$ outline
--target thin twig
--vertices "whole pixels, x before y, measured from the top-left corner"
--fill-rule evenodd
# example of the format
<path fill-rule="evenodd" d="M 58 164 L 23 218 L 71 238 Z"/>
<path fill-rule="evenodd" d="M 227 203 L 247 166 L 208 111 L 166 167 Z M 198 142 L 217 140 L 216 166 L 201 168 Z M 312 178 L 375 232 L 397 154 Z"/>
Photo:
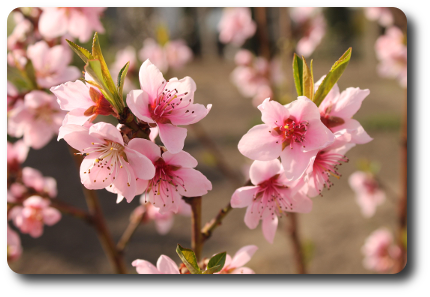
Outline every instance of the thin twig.
<path fill-rule="evenodd" d="M 143 218 L 146 213 L 147 212 L 142 212 L 135 217 L 131 219 L 129 224 L 120 239 L 117 245 L 117 248 L 118 252 L 123 253 L 127 245 L 130 241 L 131 238 L 139 226 L 142 222 Z"/>
<path fill-rule="evenodd" d="M 109 231 L 106 224 L 100 204 L 97 195 L 95 191 L 89 190 L 83 186 L 82 187 L 85 197 L 89 211 L 93 219 L 95 228 L 100 241 L 105 252 L 111 264 L 114 269 L 115 273 L 122 274 L 126 274 L 127 272 L 122 255 L 117 249 L 115 244 Z M 78 169 L 82 160 L 79 155 L 74 155 L 74 151 L 70 146 L 69 148 L 71 153 L 74 158 L 76 164 Z"/>
<path fill-rule="evenodd" d="M 198 197 L 184 197 L 185 202 L 189 204 L 191 207 L 192 214 L 191 219 L 191 228 L 192 233 L 191 242 L 191 247 L 195 254 L 198 262 L 201 258 L 202 246 L 203 246 L 201 238 L 202 236 L 201 232 L 202 210 L 202 201 L 201 203 L 202 197 L 200 196 Z"/>
<path fill-rule="evenodd" d="M 300 240 L 299 239 L 298 233 L 297 218 L 296 213 L 290 213 L 286 216 L 289 218 L 289 222 L 287 228 L 288 234 L 292 242 L 293 246 L 294 260 L 296 268 L 298 274 L 306 274 L 306 270 L 304 260 L 303 252 Z"/>
<path fill-rule="evenodd" d="M 221 223 L 224 218 L 232 209 L 232 207 L 230 203 L 228 203 L 228 205 L 220 210 L 216 216 L 216 217 L 211 220 L 210 222 L 206 223 L 205 227 L 201 230 L 201 238 L 202 244 L 208 239 L 210 238 L 214 229 L 221 225 Z"/>

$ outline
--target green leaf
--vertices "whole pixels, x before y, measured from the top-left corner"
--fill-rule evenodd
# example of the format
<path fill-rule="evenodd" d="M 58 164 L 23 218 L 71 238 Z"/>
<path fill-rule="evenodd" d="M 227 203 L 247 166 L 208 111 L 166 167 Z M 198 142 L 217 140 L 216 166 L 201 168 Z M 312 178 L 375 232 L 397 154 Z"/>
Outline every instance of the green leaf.
<path fill-rule="evenodd" d="M 223 266 L 219 265 L 215 266 L 211 268 L 209 268 L 202 273 L 203 274 L 213 274 L 222 270 Z"/>
<path fill-rule="evenodd" d="M 24 69 L 24 71 L 22 74 L 25 79 L 29 85 L 29 89 L 33 89 L 37 88 L 37 84 L 35 71 L 32 63 L 30 59 L 28 59 Z"/>
<path fill-rule="evenodd" d="M 95 59 L 99 60 L 101 68 L 101 72 L 104 82 L 108 89 L 113 95 L 117 94 L 116 86 L 115 85 L 112 79 L 111 75 L 109 71 L 106 63 L 102 54 L 97 32 L 94 35 L 92 47 L 92 55 Z"/>
<path fill-rule="evenodd" d="M 197 259 L 194 252 L 190 249 L 183 248 L 183 247 L 178 244 L 176 250 L 176 251 L 178 255 L 182 261 L 186 266 L 192 275 L 193 274 L 202 274 L 202 272 L 199 267 L 198 264 Z"/>
<path fill-rule="evenodd" d="M 338 81 L 341 76 L 346 68 L 351 58 L 352 48 L 349 48 L 339 59 L 339 60 L 334 63 L 331 69 L 322 82 L 316 92 L 313 100 L 318 107 L 324 99 L 337 81 Z"/>
<path fill-rule="evenodd" d="M 302 85 L 303 92 L 303 96 L 305 96 L 311 100 L 313 100 L 314 94 L 314 83 L 312 70 L 312 59 L 311 62 L 311 68 L 308 66 L 304 57 L 302 57 L 303 61 L 303 76 L 302 80 L 303 86 Z"/>
<path fill-rule="evenodd" d="M 125 78 L 128 71 L 129 66 L 129 62 L 127 62 L 123 68 L 120 71 L 118 75 L 117 83 L 118 89 L 118 93 L 120 98 L 123 98 L 123 87 Z"/>
<path fill-rule="evenodd" d="M 295 85 L 298 97 L 299 96 L 303 96 L 303 90 L 302 85 L 303 85 L 302 81 L 303 75 L 303 63 L 302 59 L 295 54 L 294 53 L 293 64 L 293 73 Z"/>
<path fill-rule="evenodd" d="M 94 59 L 94 58 L 89 51 L 70 41 L 66 39 L 69 45 L 76 54 L 77 54 L 86 64 L 89 59 Z"/>
<path fill-rule="evenodd" d="M 94 81 L 99 87 L 103 94 L 107 101 L 108 100 L 118 111 L 118 107 L 114 99 L 114 95 L 111 93 L 104 80 L 103 79 L 101 65 L 99 60 L 88 60 L 86 65 L 84 68 L 87 73 L 92 77 Z"/>
<path fill-rule="evenodd" d="M 209 261 L 208 263 L 207 270 L 212 269 L 212 271 L 215 267 L 219 267 L 219 269 L 212 272 L 212 274 L 219 271 L 224 267 L 226 258 L 226 252 L 222 252 L 213 256 Z"/>

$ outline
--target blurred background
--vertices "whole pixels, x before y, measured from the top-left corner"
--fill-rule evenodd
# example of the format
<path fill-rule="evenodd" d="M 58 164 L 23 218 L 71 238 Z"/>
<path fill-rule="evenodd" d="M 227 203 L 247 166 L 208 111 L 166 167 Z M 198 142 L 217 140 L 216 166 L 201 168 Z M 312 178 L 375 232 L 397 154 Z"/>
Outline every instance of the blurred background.
<path fill-rule="evenodd" d="M 334 181 L 334 188 L 313 199 L 314 205 L 311 213 L 298 215 L 299 230 L 309 274 L 358 274 L 375 273 L 364 268 L 361 248 L 371 232 L 383 226 L 394 232 L 397 227 L 397 203 L 400 192 L 400 132 L 406 92 L 395 79 L 380 78 L 377 69 L 378 60 L 375 51 L 375 41 L 386 30 L 378 21 L 369 19 L 362 8 L 324 8 L 319 11 L 325 22 L 321 39 L 310 53 L 305 50 L 307 60 L 312 58 L 315 80 L 326 74 L 334 62 L 351 46 L 352 58 L 338 84 L 341 91 L 349 87 L 357 87 L 370 90 L 370 95 L 365 99 L 359 112 L 354 116 L 373 139 L 369 144 L 355 146 L 347 155 L 351 161 L 340 167 L 341 178 Z M 288 103 L 296 97 L 291 67 L 292 56 L 301 37 L 309 33 L 310 27 L 300 26 L 288 8 L 251 9 L 252 18 L 258 26 L 256 32 L 239 45 L 220 41 L 219 24 L 223 15 L 223 8 L 107 8 L 100 19 L 106 32 L 99 36 L 106 61 L 112 68 L 112 76 L 116 78 L 117 53 L 127 47 L 134 49 L 135 65 L 128 76 L 130 88 L 138 88 L 138 70 L 146 55 L 142 48 L 152 42 L 162 47 L 169 41 L 179 40 L 188 46 L 192 53 L 180 67 L 171 64 L 163 70 L 165 78 L 191 76 L 197 84 L 195 103 L 214 104 L 208 116 L 199 123 L 216 145 L 224 160 L 239 179 L 245 182 L 247 169 L 252 162 L 238 152 L 237 145 L 241 137 L 253 126 L 261 122 L 257 95 L 246 96 L 232 73 L 238 65 L 236 55 L 241 48 L 248 50 L 256 57 L 265 58 L 270 69 L 270 90 L 261 92 L 264 97 L 269 93 L 283 103 Z M 23 250 L 22 257 L 9 265 L 14 272 L 26 274 L 88 274 L 111 273 L 112 270 L 92 227 L 73 217 L 65 215 L 52 227 L 45 227 L 43 236 L 36 238 L 20 233 Z M 295 273 L 291 243 L 287 235 L 287 221 L 285 217 L 280 220 L 274 243 L 270 245 L 264 238 L 260 226 L 253 230 L 248 229 L 244 223 L 245 209 L 233 209 L 205 245 L 203 251 L 204 258 L 225 250 L 231 256 L 244 245 L 256 244 L 259 249 L 247 265 L 257 273 Z M 53 139 L 41 150 L 31 150 L 23 166 L 37 167 L 45 176 L 56 177 L 59 199 L 80 208 L 86 209 L 79 176 L 66 142 Z M 167 235 L 159 235 L 153 221 L 140 225 L 125 251 L 124 258 L 130 273 L 136 273 L 130 262 L 136 259 L 145 259 L 155 264 L 161 253 L 180 263 L 175 251 L 177 243 L 189 248 L 191 232 L 190 217 L 176 215 L 172 229 Z M 213 190 L 203 197 L 203 225 L 215 216 L 229 201 L 237 185 L 217 168 L 213 153 L 200 143 L 195 129 L 189 129 L 184 149 L 199 161 L 197 168 L 213 183 Z M 348 184 L 348 178 L 366 159 L 379 168 L 378 177 L 387 195 L 386 201 L 378 207 L 373 218 L 364 218 L 356 201 L 355 194 Z M 115 241 L 119 240 L 129 222 L 130 213 L 139 205 L 138 196 L 129 204 L 124 201 L 117 205 L 115 195 L 101 189 L 98 193 L 107 222 Z M 391 14 L 399 26 L 406 25 L 406 19 L 401 11 L 394 9 Z M 74 54 L 73 64 L 83 70 L 84 63 Z M 14 22 L 11 16 L 8 20 L 8 36 L 13 32 Z M 82 47 L 91 49 L 91 42 L 79 43 Z M 13 70 L 8 67 L 8 77 L 13 77 Z"/>

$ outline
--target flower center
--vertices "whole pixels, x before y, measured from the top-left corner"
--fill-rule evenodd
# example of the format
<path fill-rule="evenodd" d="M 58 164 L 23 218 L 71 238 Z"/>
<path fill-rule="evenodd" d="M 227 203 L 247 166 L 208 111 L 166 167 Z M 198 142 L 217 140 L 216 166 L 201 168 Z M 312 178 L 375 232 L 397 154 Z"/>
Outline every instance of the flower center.
<path fill-rule="evenodd" d="M 287 187 L 278 182 L 279 175 L 275 175 L 270 179 L 263 182 L 258 185 L 259 188 L 256 194 L 254 194 L 251 212 L 252 214 L 255 210 L 260 215 L 260 219 L 261 218 L 265 217 L 267 213 L 272 216 L 272 220 L 276 216 L 282 217 L 282 211 L 289 211 L 293 210 L 293 204 L 290 197 L 284 195 L 281 191 L 281 189 L 286 189 Z"/>
<path fill-rule="evenodd" d="M 84 174 L 91 174 L 91 170 L 95 169 L 99 169 L 94 177 L 93 181 L 96 182 L 98 178 L 102 178 L 102 182 L 106 181 L 111 175 L 113 180 L 115 180 L 120 170 L 126 169 L 127 177 L 127 186 L 130 186 L 132 176 L 127 166 L 125 166 L 125 162 L 128 162 L 127 157 L 124 151 L 124 146 L 118 143 L 106 140 L 105 143 L 97 143 L 93 142 L 91 147 L 85 148 L 82 153 L 76 153 L 85 156 L 94 153 L 99 155 L 90 166 L 87 171 L 84 172 Z M 101 170 L 106 168 L 108 170 Z M 112 187 L 112 184 L 109 186 Z"/>
<path fill-rule="evenodd" d="M 184 114 L 190 113 L 191 115 L 194 111 L 190 112 L 190 111 L 186 109 L 191 104 L 191 99 L 185 102 L 183 97 L 187 95 L 187 92 L 180 94 L 177 89 L 170 89 L 168 85 L 168 81 L 163 81 L 157 92 L 157 97 L 150 106 L 150 110 L 153 118 L 156 122 L 165 123 L 171 122 L 166 117 L 171 114 L 175 110 L 185 110 Z"/>
<path fill-rule="evenodd" d="M 323 188 L 327 188 L 329 190 L 334 184 L 330 180 L 330 176 L 335 176 L 338 180 L 342 175 L 338 171 L 338 166 L 343 164 L 340 162 L 349 162 L 349 159 L 345 156 L 340 154 L 322 151 L 319 151 L 317 155 L 313 165 L 312 175 L 314 179 L 314 187 L 318 190 L 320 197 Z"/>
<path fill-rule="evenodd" d="M 288 145 L 292 150 L 294 142 L 298 144 L 304 142 L 307 130 L 309 123 L 306 121 L 298 122 L 293 118 L 289 118 L 281 125 L 273 129 L 273 131 L 268 131 L 271 133 L 277 135 L 283 140 L 281 140 L 284 150 Z M 278 143 L 279 141 L 275 142 Z"/>
<path fill-rule="evenodd" d="M 170 165 L 166 164 L 162 158 L 159 158 L 154 164 L 156 171 L 155 175 L 153 179 L 149 181 L 147 189 L 144 194 L 145 194 L 145 204 L 147 201 L 147 194 L 151 191 L 155 199 L 159 198 L 163 201 L 163 206 L 166 206 L 166 201 L 169 200 L 174 204 L 174 197 L 173 193 L 178 192 L 178 188 L 182 187 L 186 193 L 186 190 L 184 180 L 179 176 L 175 174 L 175 171 L 179 169 L 180 167 Z"/>

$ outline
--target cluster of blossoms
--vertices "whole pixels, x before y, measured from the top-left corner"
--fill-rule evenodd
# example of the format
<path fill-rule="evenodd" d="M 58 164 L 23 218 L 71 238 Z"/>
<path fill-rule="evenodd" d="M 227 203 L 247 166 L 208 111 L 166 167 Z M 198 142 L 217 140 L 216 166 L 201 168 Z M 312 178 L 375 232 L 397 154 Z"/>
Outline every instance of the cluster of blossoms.
<path fill-rule="evenodd" d="M 387 27 L 385 34 L 379 37 L 376 42 L 375 47 L 377 57 L 380 62 L 377 69 L 380 76 L 397 79 L 401 87 L 406 88 L 407 86 L 407 52 L 406 37 L 398 27 L 393 26 L 388 28 Z"/>
<path fill-rule="evenodd" d="M 145 260 L 138 259 L 132 262 L 132 266 L 136 267 L 137 274 L 191 274 L 182 262 L 179 267 L 172 259 L 165 255 L 161 255 L 158 260 L 155 266 L 151 263 Z M 225 264 L 221 271 L 214 274 L 256 274 L 252 269 L 242 266 L 250 261 L 253 255 L 259 249 L 254 245 L 249 245 L 243 247 L 237 251 L 233 258 L 229 255 L 226 256 Z M 204 259 L 200 264 L 202 270 L 204 270 L 208 264 L 209 259 Z"/>
<path fill-rule="evenodd" d="M 379 184 L 374 175 L 370 172 L 357 171 L 349 177 L 349 184 L 356 194 L 356 203 L 360 206 L 363 216 L 367 217 L 367 218 L 371 217 L 375 214 L 377 206 L 385 202 L 386 197 L 385 193 L 381 188 Z"/>
<path fill-rule="evenodd" d="M 368 7 L 364 8 L 364 13 L 367 19 L 371 20 L 372 21 L 378 21 L 379 25 L 383 27 L 389 27 L 393 25 L 394 23 L 394 18 L 390 10 L 390 8 L 386 7 Z"/>
<path fill-rule="evenodd" d="M 290 10 L 290 16 L 292 21 L 293 31 L 293 35 L 297 38 L 296 52 L 300 55 L 305 57 L 309 57 L 313 53 L 315 49 L 321 42 L 321 41 L 325 35 L 326 29 L 326 24 L 325 19 L 322 13 L 322 9 L 317 7 L 291 7 Z"/>
<path fill-rule="evenodd" d="M 238 89 L 242 96 L 252 98 L 252 103 L 255 107 L 262 103 L 264 99 L 273 96 L 272 85 L 278 84 L 282 79 L 282 75 L 279 62 L 276 58 L 269 62 L 264 57 L 255 57 L 249 50 L 241 49 L 236 53 L 235 58 L 236 67 L 231 74 L 231 80 Z"/>
<path fill-rule="evenodd" d="M 251 11 L 250 8 L 239 7 L 237 8 L 225 8 L 218 26 L 219 34 L 220 32 L 219 39 L 224 44 L 230 43 L 238 47 L 242 46 L 246 40 L 254 35 L 256 31 L 257 27 L 256 23 L 252 19 Z"/>
<path fill-rule="evenodd" d="M 40 237 L 43 232 L 43 228 L 45 224 L 49 226 L 56 224 L 61 218 L 61 214 L 57 209 L 50 207 L 50 199 L 57 197 L 57 190 L 55 178 L 49 177 L 44 177 L 41 172 L 33 168 L 27 167 L 22 168 L 21 164 L 25 161 L 29 150 L 23 140 L 19 140 L 13 144 L 8 142 L 7 145 L 7 182 L 8 187 L 7 196 L 8 208 L 7 219 L 13 221 L 15 227 L 19 229 L 21 233 L 28 234 L 33 237 Z M 8 261 L 16 260 L 21 254 L 22 250 L 19 236 L 15 231 L 10 228 L 8 223 L 7 241 L 8 249 Z"/>
<path fill-rule="evenodd" d="M 268 242 L 273 242 L 278 223 L 278 217 L 284 212 L 295 212 L 306 213 L 312 210 L 312 201 L 308 199 L 321 194 L 324 188 L 329 189 L 334 185 L 329 176 L 340 177 L 338 166 L 349 160 L 344 156 L 348 150 L 357 144 L 363 144 L 372 140 L 357 121 L 351 118 L 359 109 L 369 90 L 362 90 L 358 88 L 348 88 L 341 93 L 336 83 L 319 106 L 306 97 L 301 96 L 291 103 L 283 105 L 268 98 L 257 108 L 261 111 L 263 124 L 255 126 L 248 131 L 239 142 L 238 149 L 246 157 L 255 160 L 250 169 L 249 175 L 253 186 L 240 188 L 232 195 L 231 204 L 233 208 L 247 207 L 245 218 L 246 225 L 252 229 L 257 227 L 259 220 L 263 220 L 263 233 Z M 316 91 L 322 81 L 318 81 L 315 86 Z"/>
<path fill-rule="evenodd" d="M 101 102 L 106 99 L 95 89 L 79 81 L 71 82 L 52 88 L 62 108 L 81 120 L 77 122 L 67 122 L 60 128 L 59 139 L 62 138 L 85 157 L 81 165 L 80 175 L 82 184 L 89 189 L 100 189 L 105 188 L 109 191 L 118 194 L 118 203 L 124 198 L 129 202 L 137 195 L 145 194 L 145 202 L 150 202 L 162 212 L 178 212 L 181 196 L 202 196 L 212 189 L 211 183 L 199 172 L 194 169 L 198 162 L 190 155 L 182 150 L 187 132 L 185 128 L 176 127 L 179 125 L 187 125 L 197 122 L 207 115 L 211 106 L 207 108 L 202 105 L 193 103 L 196 86 L 193 80 L 189 77 L 179 80 L 175 77 L 166 82 L 161 73 L 148 59 L 142 65 L 139 72 L 141 90 L 132 90 L 127 96 L 127 105 L 139 121 L 158 128 L 160 138 L 166 147 L 161 147 L 146 139 L 129 137 L 111 124 L 102 122 L 94 124 L 89 123 L 106 107 L 113 108 L 107 103 L 100 103 L 93 98 L 100 98 Z M 92 114 L 86 113 L 91 109 Z"/>
<path fill-rule="evenodd" d="M 56 96 L 49 93 L 49 89 L 55 85 L 80 78 L 79 68 L 69 65 L 72 61 L 72 52 L 64 40 L 58 37 L 77 38 L 82 42 L 88 41 L 92 34 L 93 30 L 105 31 L 98 18 L 106 8 L 18 8 L 11 12 L 15 26 L 7 41 L 8 54 L 7 59 L 9 67 L 21 75 L 21 78 L 7 82 L 7 101 L 8 135 L 15 138 L 23 138 L 11 143 L 7 143 L 7 166 L 8 181 L 7 186 L 8 218 L 20 232 L 35 237 L 42 236 L 44 224 L 50 226 L 56 224 L 61 218 L 61 213 L 55 208 L 51 206 L 51 200 L 57 196 L 56 180 L 51 177 L 44 177 L 40 171 L 29 167 L 22 167 L 30 148 L 41 149 L 57 134 L 64 121 L 67 121 L 67 113 L 60 108 Z M 10 228 L 8 223 L 8 262 L 17 259 L 22 252 L 19 235 Z"/>
<path fill-rule="evenodd" d="M 363 264 L 365 268 L 371 270 L 376 271 L 382 273 L 386 273 L 393 268 L 394 264 L 397 259 L 401 255 L 401 251 L 399 247 L 393 243 L 393 238 L 391 233 L 385 228 L 381 228 L 376 230 L 367 238 L 362 250 L 364 257 Z"/>

